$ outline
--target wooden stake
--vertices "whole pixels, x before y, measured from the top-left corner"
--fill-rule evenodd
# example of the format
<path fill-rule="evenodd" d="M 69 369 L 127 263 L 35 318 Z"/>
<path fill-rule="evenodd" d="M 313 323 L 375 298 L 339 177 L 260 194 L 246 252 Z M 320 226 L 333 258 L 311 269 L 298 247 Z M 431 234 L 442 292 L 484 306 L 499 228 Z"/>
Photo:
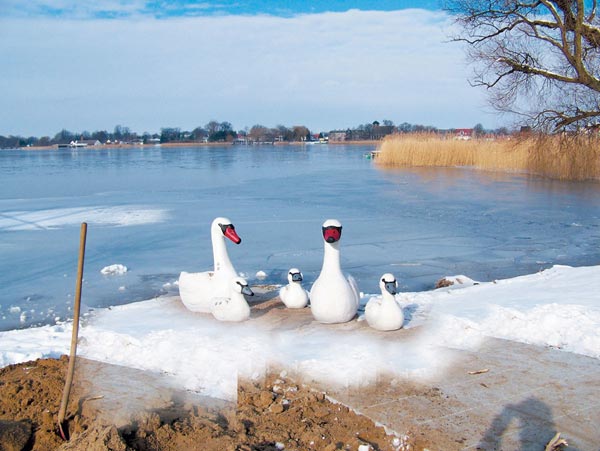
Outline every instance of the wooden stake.
<path fill-rule="evenodd" d="M 78 336 L 80 312 L 80 307 L 82 284 L 84 265 L 86 237 L 87 233 L 87 223 L 83 222 L 81 226 L 79 255 L 75 297 L 74 301 L 73 326 L 69 362 L 62 399 L 58 415 L 58 425 L 61 437 L 65 440 L 68 440 L 63 430 L 63 426 L 74 373 Z"/>

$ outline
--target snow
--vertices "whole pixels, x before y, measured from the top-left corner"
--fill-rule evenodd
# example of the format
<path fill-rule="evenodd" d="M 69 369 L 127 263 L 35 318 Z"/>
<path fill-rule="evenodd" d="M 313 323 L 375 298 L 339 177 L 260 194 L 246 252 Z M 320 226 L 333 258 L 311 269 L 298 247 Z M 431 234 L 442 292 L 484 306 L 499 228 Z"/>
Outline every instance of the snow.
<path fill-rule="evenodd" d="M 125 274 L 128 270 L 129 269 L 125 266 L 121 264 L 113 264 L 111 265 L 103 267 L 100 272 L 104 275 L 121 275 Z"/>
<path fill-rule="evenodd" d="M 453 354 L 447 348 L 476 349 L 485 337 L 496 337 L 600 358 L 600 294 L 596 286 L 600 277 L 600 266 L 582 267 L 555 266 L 543 272 L 504 280 L 477 283 L 462 275 L 454 278 L 467 282 L 431 291 L 402 293 L 396 296 L 407 312 L 404 330 L 386 333 L 370 333 L 363 321 L 334 326 L 303 322 L 294 327 L 265 319 L 270 315 L 258 315 L 243 323 L 233 324 L 217 322 L 212 316 L 188 312 L 174 295 L 94 311 L 82 319 L 78 355 L 88 358 L 167 374 L 178 386 L 207 395 L 228 399 L 235 397 L 238 376 L 259 377 L 274 363 L 298 372 L 307 378 L 347 386 L 373 382 L 382 371 L 405 377 L 424 378 L 443 370 L 450 363 Z M 71 321 L 43 327 L 0 332 L 0 362 L 2 366 L 42 357 L 55 357 L 68 353 L 72 328 Z"/>
<path fill-rule="evenodd" d="M 55 229 L 79 224 L 83 222 L 94 225 L 103 226 L 117 226 L 121 227 L 164 222 L 168 217 L 168 212 L 165 210 L 142 206 L 95 206 L 26 211 L 5 211 L 0 218 L 0 231 L 22 231 Z"/>

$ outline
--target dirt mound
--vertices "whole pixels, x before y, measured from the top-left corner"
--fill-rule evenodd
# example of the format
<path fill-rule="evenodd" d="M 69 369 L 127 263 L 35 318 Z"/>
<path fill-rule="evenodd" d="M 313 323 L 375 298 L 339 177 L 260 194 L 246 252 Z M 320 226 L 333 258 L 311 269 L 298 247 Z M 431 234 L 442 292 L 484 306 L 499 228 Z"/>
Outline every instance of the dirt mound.
<path fill-rule="evenodd" d="M 237 406 L 230 409 L 213 409 L 199 405 L 185 404 L 139 413 L 130 424 L 118 427 L 81 414 L 82 394 L 74 390 L 69 405 L 68 427 L 71 441 L 65 442 L 58 436 L 56 424 L 68 359 L 64 357 L 58 360 L 48 359 L 8 366 L 0 370 L 0 449 L 15 450 L 127 451 L 132 450 L 174 451 L 183 450 L 226 451 L 309 450 L 403 450 L 414 449 L 408 439 L 387 435 L 383 428 L 344 406 L 330 401 L 326 396 L 288 378 L 284 372 L 267 376 L 260 382 L 252 381 L 240 382 Z"/>

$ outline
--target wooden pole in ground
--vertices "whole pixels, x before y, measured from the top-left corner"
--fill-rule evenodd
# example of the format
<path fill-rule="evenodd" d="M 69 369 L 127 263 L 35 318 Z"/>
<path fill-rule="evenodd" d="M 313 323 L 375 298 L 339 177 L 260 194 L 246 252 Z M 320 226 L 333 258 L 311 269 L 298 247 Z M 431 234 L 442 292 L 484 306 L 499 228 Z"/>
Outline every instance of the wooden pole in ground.
<path fill-rule="evenodd" d="M 83 222 L 81 226 L 79 255 L 75 297 L 74 301 L 73 326 L 69 362 L 63 395 L 58 415 L 58 425 L 60 434 L 65 441 L 67 438 L 63 430 L 63 426 L 74 373 L 76 353 L 78 337 L 81 295 L 83 274 L 85 253 L 85 249 L 87 230 L 87 223 Z"/>

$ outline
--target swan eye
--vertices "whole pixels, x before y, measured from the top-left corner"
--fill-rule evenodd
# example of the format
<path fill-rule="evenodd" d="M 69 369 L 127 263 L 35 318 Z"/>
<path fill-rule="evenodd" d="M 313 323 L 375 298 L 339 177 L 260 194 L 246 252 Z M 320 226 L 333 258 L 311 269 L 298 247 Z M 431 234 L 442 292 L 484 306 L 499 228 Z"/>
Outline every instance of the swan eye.
<path fill-rule="evenodd" d="M 226 230 L 229 228 L 235 230 L 235 228 L 233 224 L 222 224 L 220 223 L 218 224 L 221 229 L 223 234 L 225 234 Z"/>

